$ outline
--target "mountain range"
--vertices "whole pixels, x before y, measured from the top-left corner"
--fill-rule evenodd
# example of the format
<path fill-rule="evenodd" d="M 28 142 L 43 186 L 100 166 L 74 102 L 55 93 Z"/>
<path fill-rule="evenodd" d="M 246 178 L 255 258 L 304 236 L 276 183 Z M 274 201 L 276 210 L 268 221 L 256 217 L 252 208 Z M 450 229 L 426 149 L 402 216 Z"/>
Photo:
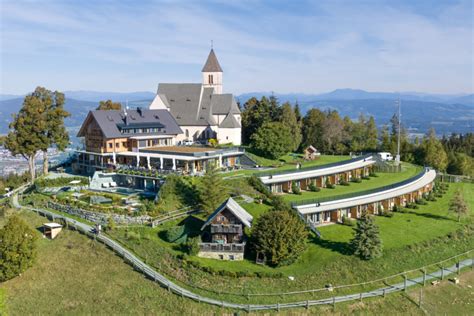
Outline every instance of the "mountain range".
<path fill-rule="evenodd" d="M 274 95 L 281 102 L 298 102 L 303 113 L 314 107 L 324 110 L 331 109 L 338 110 L 342 116 L 348 116 L 354 120 L 362 113 L 367 116 L 373 115 L 379 126 L 387 124 L 397 109 L 395 102 L 400 97 L 402 106 L 402 120 L 404 124 L 412 134 L 425 133 L 430 127 L 434 127 L 439 135 L 453 132 L 460 133 L 472 132 L 474 128 L 474 95 L 455 95 L 429 94 L 413 92 L 399 93 L 373 92 L 351 89 L 339 89 L 328 93 L 318 94 L 302 94 L 298 93 L 284 94 L 265 92 L 257 92 L 241 94 L 235 97 L 243 104 L 248 98 Z M 146 107 L 156 95 L 151 92 L 132 92 L 128 93 L 85 91 L 65 91 L 66 101 L 65 108 L 73 115 L 65 120 L 66 126 L 72 130 L 77 130 L 89 111 L 96 108 L 99 101 L 109 99 L 127 104 L 131 107 L 141 106 Z M 23 95 L 0 95 L 0 133 L 8 133 L 8 124 L 11 120 L 11 115 L 19 110 L 23 101 Z"/>

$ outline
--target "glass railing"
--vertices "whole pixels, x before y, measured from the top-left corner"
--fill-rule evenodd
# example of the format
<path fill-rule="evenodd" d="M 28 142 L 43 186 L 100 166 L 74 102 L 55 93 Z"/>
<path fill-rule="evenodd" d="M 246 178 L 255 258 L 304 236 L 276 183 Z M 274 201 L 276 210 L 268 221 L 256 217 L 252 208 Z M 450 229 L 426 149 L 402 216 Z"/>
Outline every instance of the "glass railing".
<path fill-rule="evenodd" d="M 279 170 L 268 171 L 268 172 L 255 173 L 256 176 L 261 177 L 277 175 L 281 175 L 297 173 L 308 171 L 318 170 L 332 167 L 341 166 L 367 159 L 367 158 L 372 157 L 372 154 L 368 154 L 355 158 L 341 161 L 322 165 L 314 166 L 303 167 L 299 169 L 283 170 L 279 171 Z"/>
<path fill-rule="evenodd" d="M 361 196 L 376 193 L 381 192 L 399 187 L 408 184 L 417 180 L 423 177 L 430 168 L 426 168 L 417 175 L 411 178 L 395 183 L 377 188 L 367 190 L 344 194 L 326 197 L 316 198 L 297 201 L 291 203 L 292 207 L 310 204 L 316 204 L 324 202 L 339 200 Z"/>

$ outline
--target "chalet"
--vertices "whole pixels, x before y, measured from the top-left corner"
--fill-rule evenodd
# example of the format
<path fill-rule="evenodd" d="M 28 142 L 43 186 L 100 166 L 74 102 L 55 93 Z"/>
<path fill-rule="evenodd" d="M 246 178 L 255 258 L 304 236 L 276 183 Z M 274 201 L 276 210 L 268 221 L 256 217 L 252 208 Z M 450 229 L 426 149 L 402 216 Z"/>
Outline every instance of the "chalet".
<path fill-rule="evenodd" d="M 208 258 L 227 260 L 243 260 L 245 245 L 244 227 L 250 228 L 252 223 L 253 217 L 248 213 L 233 199 L 229 198 L 212 213 L 202 227 L 203 235 L 203 241 L 200 245 L 200 250 L 198 256 Z"/>

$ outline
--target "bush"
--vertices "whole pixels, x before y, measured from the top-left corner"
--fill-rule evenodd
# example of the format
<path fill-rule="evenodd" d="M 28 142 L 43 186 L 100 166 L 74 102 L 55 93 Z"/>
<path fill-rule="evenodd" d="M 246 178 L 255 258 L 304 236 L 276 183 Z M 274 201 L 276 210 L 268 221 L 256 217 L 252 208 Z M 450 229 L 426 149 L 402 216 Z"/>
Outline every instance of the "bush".
<path fill-rule="evenodd" d="M 343 186 L 349 186 L 350 185 L 349 182 L 348 182 L 344 180 L 339 183 L 339 184 Z"/>
<path fill-rule="evenodd" d="M 400 212 L 402 209 L 402 207 L 398 205 L 395 204 L 392 209 L 393 212 Z"/>
<path fill-rule="evenodd" d="M 141 235 L 137 232 L 131 231 L 127 231 L 125 235 L 128 240 L 133 241 L 139 242 L 141 239 Z"/>
<path fill-rule="evenodd" d="M 352 177 L 351 182 L 357 183 L 361 183 L 362 182 L 361 178 L 355 178 L 357 177 L 353 178 Z"/>
<path fill-rule="evenodd" d="M 317 187 L 315 183 L 315 181 L 311 181 L 309 185 L 308 184 L 308 189 L 313 192 L 319 192 L 320 190 L 321 189 Z"/>
<path fill-rule="evenodd" d="M 329 189 L 335 189 L 336 186 L 333 184 L 329 184 L 325 186 Z"/>
<path fill-rule="evenodd" d="M 182 237 L 185 231 L 185 229 L 184 225 L 180 226 L 174 226 L 167 230 L 165 235 L 165 239 L 169 242 L 175 242 Z"/>
<path fill-rule="evenodd" d="M 378 177 L 378 175 L 373 171 L 372 170 L 369 174 L 369 177 Z"/>
<path fill-rule="evenodd" d="M 186 243 L 186 247 L 188 254 L 194 256 L 198 254 L 199 250 L 199 244 L 201 241 L 200 235 L 195 237 L 191 238 L 190 237 Z"/>
<path fill-rule="evenodd" d="M 35 186 L 40 187 L 52 187 L 73 186 L 84 186 L 89 184 L 89 179 L 85 177 L 81 177 L 78 176 L 74 177 L 69 177 L 47 178 L 40 178 L 35 181 Z M 81 182 L 77 184 L 70 184 L 71 181 L 77 181 L 77 180 Z"/>
<path fill-rule="evenodd" d="M 345 216 L 343 216 L 342 219 L 342 224 L 348 226 L 355 226 L 356 222 L 356 220 L 350 218 Z"/>
<path fill-rule="evenodd" d="M 267 197 L 269 197 L 272 195 L 270 191 L 262 182 L 257 176 L 253 175 L 249 178 L 248 179 L 248 183 L 257 191 L 263 194 Z"/>
<path fill-rule="evenodd" d="M 292 186 L 291 187 L 293 194 L 300 195 L 301 195 L 301 191 L 300 187 L 295 183 L 297 182 L 292 182 Z"/>
<path fill-rule="evenodd" d="M 16 276 L 23 272 L 33 264 L 36 256 L 36 243 L 37 237 L 35 231 L 29 227 L 29 225 L 20 218 L 16 216 L 11 216 L 7 223 L 0 231 L 0 282 L 3 282 Z"/>

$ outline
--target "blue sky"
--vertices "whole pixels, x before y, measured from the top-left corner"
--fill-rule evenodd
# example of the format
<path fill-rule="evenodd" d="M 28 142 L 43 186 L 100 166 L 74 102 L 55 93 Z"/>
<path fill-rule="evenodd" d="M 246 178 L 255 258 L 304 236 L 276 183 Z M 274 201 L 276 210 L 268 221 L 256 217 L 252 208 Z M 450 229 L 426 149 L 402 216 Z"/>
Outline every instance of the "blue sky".
<path fill-rule="evenodd" d="M 121 92 L 142 91 L 155 91 L 159 82 L 201 82 L 200 71 L 209 51 L 211 39 L 224 72 L 224 91 L 238 94 L 244 92 L 261 91 L 319 93 L 339 88 L 352 88 L 373 91 L 413 91 L 437 93 L 472 93 L 474 89 L 473 76 L 473 1 L 402 1 L 173 1 L 36 1 L 1 1 L 0 67 L 1 71 L 0 93 L 22 94 L 32 90 L 38 85 L 57 90 L 88 90 Z"/>

